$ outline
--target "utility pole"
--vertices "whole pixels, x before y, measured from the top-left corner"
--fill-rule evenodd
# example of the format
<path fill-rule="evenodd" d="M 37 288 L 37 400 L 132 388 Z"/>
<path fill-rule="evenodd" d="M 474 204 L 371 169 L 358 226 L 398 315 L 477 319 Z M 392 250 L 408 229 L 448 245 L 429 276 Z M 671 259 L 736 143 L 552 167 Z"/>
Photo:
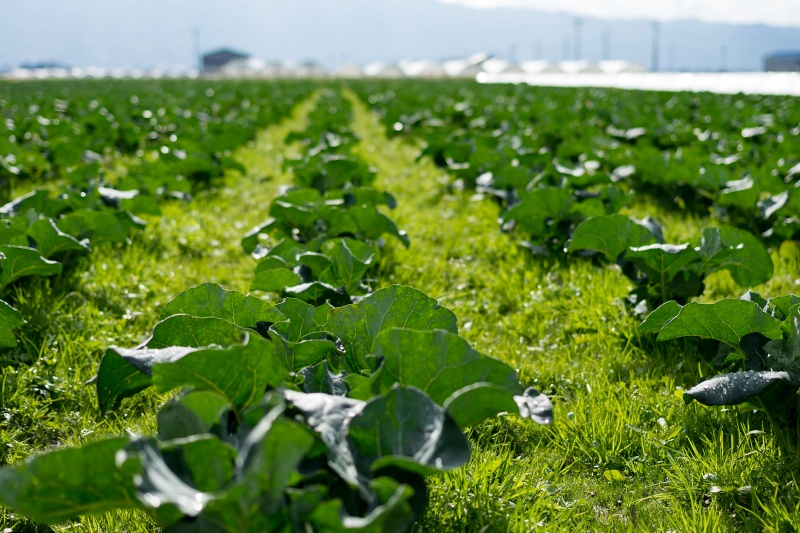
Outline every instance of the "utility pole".
<path fill-rule="evenodd" d="M 511 43 L 509 47 L 508 60 L 510 63 L 515 64 L 517 63 L 517 47 L 516 43 Z"/>
<path fill-rule="evenodd" d="M 203 74 L 203 66 L 201 54 L 200 28 L 196 26 L 193 30 L 193 59 L 192 63 L 196 66 L 199 74 Z"/>
<path fill-rule="evenodd" d="M 602 60 L 610 60 L 610 33 L 608 29 L 603 31 L 602 38 Z"/>
<path fill-rule="evenodd" d="M 579 16 L 574 18 L 573 37 L 573 60 L 580 60 L 582 55 L 581 50 L 581 32 L 582 20 Z"/>
<path fill-rule="evenodd" d="M 660 23 L 657 21 L 653 21 L 652 26 L 652 56 L 651 69 L 654 73 L 659 71 L 660 43 Z"/>

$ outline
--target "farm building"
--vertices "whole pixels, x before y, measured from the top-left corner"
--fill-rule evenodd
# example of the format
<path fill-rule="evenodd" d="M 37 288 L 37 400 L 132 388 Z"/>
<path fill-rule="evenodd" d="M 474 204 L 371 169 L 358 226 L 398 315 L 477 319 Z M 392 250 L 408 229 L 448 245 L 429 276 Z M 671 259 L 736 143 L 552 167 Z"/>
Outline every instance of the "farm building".
<path fill-rule="evenodd" d="M 229 49 L 221 49 L 203 55 L 202 60 L 203 67 L 202 72 L 203 75 L 216 75 L 228 64 L 235 61 L 244 61 L 250 58 L 249 55 Z"/>
<path fill-rule="evenodd" d="M 773 54 L 765 58 L 764 66 L 764 70 L 768 72 L 800 72 L 800 51 L 796 51 L 794 52 L 785 52 Z"/>

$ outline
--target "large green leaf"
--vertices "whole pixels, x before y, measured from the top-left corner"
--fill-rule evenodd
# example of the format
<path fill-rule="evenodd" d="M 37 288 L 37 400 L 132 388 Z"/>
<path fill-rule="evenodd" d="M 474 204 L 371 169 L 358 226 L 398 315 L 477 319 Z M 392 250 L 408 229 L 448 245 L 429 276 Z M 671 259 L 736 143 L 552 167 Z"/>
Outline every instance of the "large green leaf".
<path fill-rule="evenodd" d="M 718 340 L 734 348 L 738 348 L 742 337 L 751 333 L 759 333 L 770 339 L 778 339 L 782 337 L 781 322 L 766 312 L 754 302 L 737 299 L 727 299 L 711 304 L 690 303 L 683 307 L 673 319 L 667 321 L 661 329 L 657 338 L 660 341 L 693 336 Z"/>
<path fill-rule="evenodd" d="M 255 328 L 260 321 L 270 323 L 280 321 L 286 318 L 269 303 L 261 299 L 234 291 L 226 290 L 216 283 L 205 283 L 183 292 L 160 310 L 160 319 L 164 320 L 173 315 L 184 314 L 196 317 L 212 317 L 226 320 L 244 328 Z"/>
<path fill-rule="evenodd" d="M 276 323 L 269 329 L 269 334 L 275 344 L 275 352 L 281 359 L 286 368 L 292 371 L 298 371 L 308 366 L 313 365 L 323 360 L 327 354 L 335 350 L 335 345 L 324 332 L 319 331 L 319 326 L 315 323 L 316 307 L 296 299 L 288 298 L 275 306 L 288 320 Z"/>
<path fill-rule="evenodd" d="M 23 277 L 30 276 L 41 276 L 46 277 L 62 273 L 62 265 L 58 262 L 47 260 L 36 249 L 20 246 L 0 245 L 0 290 L 11 283 Z"/>
<path fill-rule="evenodd" d="M 26 246 L 30 245 L 27 233 L 30 222 L 27 217 L 21 216 L 14 216 L 11 218 L 4 219 L 0 218 L 0 243 L 9 245 Z"/>
<path fill-rule="evenodd" d="M 684 393 L 684 398 L 688 401 L 695 400 L 702 404 L 710 406 L 737 405 L 769 392 L 773 389 L 790 386 L 792 382 L 790 375 L 786 372 L 766 371 L 753 371 L 749 372 L 741 372 L 719 375 L 702 382 Z"/>
<path fill-rule="evenodd" d="M 62 232 L 51 218 L 37 220 L 28 228 L 27 235 L 36 243 L 36 247 L 43 257 L 49 258 L 60 253 L 70 251 L 87 252 L 92 249 L 84 242 L 79 241 L 72 236 Z"/>
<path fill-rule="evenodd" d="M 420 389 L 439 405 L 443 405 L 452 394 L 469 385 L 480 382 L 488 382 L 504 388 L 510 397 L 523 392 L 515 370 L 504 362 L 482 354 L 473 349 L 465 339 L 445 331 L 418 331 L 394 328 L 390 330 L 383 330 L 375 339 L 372 354 L 383 359 L 383 370 L 380 380 L 387 391 L 397 383 Z"/>
<path fill-rule="evenodd" d="M 786 295 L 770 298 L 766 304 L 773 309 L 772 314 L 778 318 L 784 320 L 792 314 L 793 310 L 800 308 L 800 297 L 793 294 Z M 746 294 L 756 296 L 760 299 L 760 295 L 751 291 Z"/>
<path fill-rule="evenodd" d="M 746 231 L 728 227 L 720 228 L 704 228 L 699 250 L 703 258 L 705 272 L 710 273 L 717 270 L 727 269 L 736 283 L 742 287 L 753 287 L 766 282 L 773 276 L 774 268 L 770 255 L 758 238 Z"/>
<path fill-rule="evenodd" d="M 230 401 L 215 392 L 203 390 L 199 391 L 185 390 L 169 401 L 162 407 L 158 414 L 158 438 L 162 441 L 187 438 L 200 434 L 215 433 L 216 426 L 222 426 L 221 422 L 227 422 L 227 418 L 222 418 L 230 407 Z"/>
<path fill-rule="evenodd" d="M 129 213 L 124 211 L 112 212 L 107 210 L 99 211 L 85 209 L 70 213 L 59 220 L 59 227 L 66 233 L 78 239 L 89 238 L 93 245 L 106 242 L 115 243 L 123 243 L 134 230 L 146 226 L 145 222 Z"/>
<path fill-rule="evenodd" d="M 300 285 L 304 280 L 295 272 L 287 268 L 275 268 L 262 270 L 256 274 L 250 286 L 250 290 L 259 290 L 267 292 L 276 292 L 281 293 L 287 288 Z"/>
<path fill-rule="evenodd" d="M 322 196 L 317 190 L 305 188 L 292 190 L 281 196 L 271 204 L 269 214 L 282 224 L 287 228 L 297 228 L 302 232 L 312 227 L 320 217 L 320 208 L 322 201 Z"/>
<path fill-rule="evenodd" d="M 318 434 L 328 449 L 328 462 L 331 468 L 352 487 L 360 485 L 365 489 L 364 480 L 357 470 L 354 457 L 346 438 L 347 427 L 351 419 L 365 408 L 366 402 L 345 397 L 319 393 L 306 394 L 286 389 L 283 396 L 288 406 L 293 410 L 298 412 L 308 426 Z"/>
<path fill-rule="evenodd" d="M 396 328 L 403 328 L 427 331 L 440 329 L 455 334 L 457 333 L 457 320 L 453 312 L 441 306 L 438 302 L 419 291 L 408 287 L 395 285 L 377 291 L 357 304 L 342 307 L 329 312 L 329 326 L 333 334 L 340 338 L 344 345 L 348 364 L 355 373 L 367 369 L 366 356 L 372 351 L 374 340 L 381 331 Z"/>
<path fill-rule="evenodd" d="M 678 245 L 653 244 L 647 246 L 630 248 L 625 254 L 625 259 L 634 263 L 640 270 L 644 272 L 661 286 L 665 287 L 680 271 L 689 265 L 700 260 L 700 254 L 688 244 Z"/>
<path fill-rule="evenodd" d="M 115 438 L 89 444 L 81 448 L 61 449 L 37 456 L 17 466 L 0 469 L 0 503 L 39 522 L 52 524 L 76 518 L 82 515 L 102 513 L 117 509 L 135 508 L 140 506 L 135 494 L 133 478 L 139 471 L 136 464 L 117 465 L 116 458 L 129 442 L 128 438 Z"/>
<path fill-rule="evenodd" d="M 313 444 L 313 438 L 309 431 L 296 423 L 283 417 L 273 417 L 276 411 L 283 413 L 283 406 L 275 408 L 248 432 L 240 447 L 236 465 L 237 475 L 246 482 L 256 482 L 261 492 L 272 500 L 273 505 L 281 502 L 283 492 L 289 482 L 291 475 Z"/>
<path fill-rule="evenodd" d="M 123 398 L 130 397 L 147 388 L 152 384 L 152 367 L 158 363 L 180 358 L 198 349 L 189 347 L 171 347 L 163 349 L 127 349 L 112 347 L 107 350 L 100 363 L 96 383 L 97 392 L 100 409 L 104 412 L 117 407 Z"/>
<path fill-rule="evenodd" d="M 371 400 L 350 421 L 347 431 L 347 439 L 355 459 L 356 468 L 363 473 L 394 467 L 413 472 L 420 475 L 427 475 L 456 468 L 467 462 L 470 455 L 469 444 L 460 429 L 443 408 L 432 401 L 427 395 L 417 389 L 396 386 L 385 395 Z"/>
<path fill-rule="evenodd" d="M 536 237 L 544 236 L 547 230 L 547 223 L 549 219 L 561 220 L 568 217 L 572 204 L 570 189 L 555 187 L 547 187 L 549 188 L 536 189 L 525 195 L 521 202 L 508 209 L 501 217 L 501 222 L 506 223 L 513 220 L 517 222 L 517 226 L 528 235 Z"/>
<path fill-rule="evenodd" d="M 285 496 L 289 484 L 298 477 L 296 471 L 314 443 L 314 437 L 305 429 L 281 416 L 283 408 L 277 407 L 269 411 L 252 429 L 236 437 L 240 440 L 233 466 L 233 480 L 225 486 L 223 491 L 200 495 L 197 501 L 203 501 L 204 505 L 194 518 L 189 514 L 168 530 L 180 532 L 199 531 L 234 533 L 245 531 L 260 531 L 287 530 L 293 519 L 302 520 L 302 515 L 290 516 Z M 174 470 L 171 484 L 160 484 L 160 492 L 166 499 L 173 498 L 174 488 L 181 489 L 182 479 L 176 479 Z M 203 457 L 197 456 L 193 463 L 191 457 L 186 462 L 196 473 L 208 468 L 203 463 Z M 144 492 L 151 487 L 141 486 L 139 492 Z"/>
<path fill-rule="evenodd" d="M 256 249 L 259 243 L 259 236 L 266 233 L 268 229 L 273 224 L 273 219 L 269 219 L 264 223 L 255 227 L 251 230 L 242 238 L 241 243 L 242 247 L 247 254 L 253 253 Z"/>
<path fill-rule="evenodd" d="M 663 304 L 653 311 L 647 317 L 638 327 L 640 333 L 653 333 L 658 334 L 667 322 L 673 319 L 678 315 L 682 308 L 682 306 L 673 300 Z"/>
<path fill-rule="evenodd" d="M 444 402 L 443 406 L 459 427 L 466 428 L 477 424 L 502 412 L 519 413 L 519 408 L 514 396 L 510 394 L 506 388 L 492 383 L 478 382 L 467 386 L 455 392 Z"/>
<path fill-rule="evenodd" d="M 12 329 L 25 323 L 18 310 L 17 310 L 4 301 L 0 299 L 0 347 L 14 348 L 17 344 L 17 342 Z"/>
<path fill-rule="evenodd" d="M 310 304 L 317 305 L 322 305 L 328 302 L 336 306 L 350 303 L 350 298 L 341 290 L 326 283 L 319 281 L 315 281 L 290 287 L 286 287 L 283 292 L 286 296 L 301 300 Z"/>
<path fill-rule="evenodd" d="M 154 515 L 161 524 L 169 526 L 181 519 L 182 515 L 196 518 L 214 496 L 196 489 L 169 467 L 156 443 L 141 438 L 131 443 L 118 454 L 117 460 L 122 464 L 140 464 L 140 471 L 134 479 L 136 494 L 141 506 Z M 181 443 L 190 447 L 198 438 L 193 437 Z M 215 462 L 220 458 L 210 457 L 205 459 L 209 463 Z M 190 477 L 190 466 L 187 465 L 185 476 Z M 202 439 L 214 438 L 209 436 Z"/>
<path fill-rule="evenodd" d="M 763 367 L 775 370 L 787 371 L 796 379 L 800 380 L 800 317 L 796 312 L 790 314 L 784 322 L 783 327 L 784 335 L 783 339 L 766 342 L 763 347 L 764 353 L 760 354 L 764 360 Z M 763 368 L 755 368 L 760 370 Z"/>
<path fill-rule="evenodd" d="M 252 402 L 263 394 L 268 386 L 279 386 L 287 376 L 288 372 L 274 353 L 272 343 L 255 335 L 246 335 L 243 342 L 225 346 L 193 347 L 171 347 L 160 349 L 140 349 L 128 350 L 117 348 L 109 349 L 101 362 L 97 382 L 97 388 L 101 409 L 106 410 L 116 407 L 122 399 L 129 397 L 153 384 L 163 392 L 185 386 L 191 386 L 198 390 L 209 390 L 224 397 L 235 406 L 240 408 Z"/>
<path fill-rule="evenodd" d="M 407 249 L 410 245 L 410 241 L 406 232 L 399 230 L 396 223 L 373 206 L 356 206 L 346 210 L 339 210 L 335 213 L 330 213 L 328 230 L 331 237 L 338 236 L 355 235 L 369 241 L 376 241 L 386 233 L 399 239 Z"/>
<path fill-rule="evenodd" d="M 263 395 L 268 386 L 277 387 L 288 377 L 288 372 L 274 352 L 272 343 L 255 335 L 249 335 L 242 344 L 219 348 L 214 347 L 186 353 L 183 357 L 174 359 L 154 365 L 152 372 L 154 385 L 162 391 L 167 391 L 180 387 L 189 386 L 199 390 L 209 390 L 224 396 L 236 407 L 244 407 Z"/>
<path fill-rule="evenodd" d="M 197 317 L 183 314 L 170 316 L 156 325 L 151 338 L 147 342 L 147 347 L 157 349 L 175 346 L 194 347 L 200 347 L 212 345 L 225 346 L 241 342 L 245 332 L 233 323 L 220 318 L 210 317 Z"/>
<path fill-rule="evenodd" d="M 314 526 L 316 531 L 325 531 L 331 533 L 405 533 L 415 520 L 415 514 L 409 502 L 414 494 L 412 488 L 407 485 L 402 485 L 389 478 L 383 477 L 371 481 L 369 489 L 379 494 L 389 489 L 389 498 L 381 497 L 379 503 L 363 517 L 352 516 L 347 513 L 340 499 L 323 502 L 313 511 L 310 517 L 310 523 Z"/>
<path fill-rule="evenodd" d="M 611 260 L 615 260 L 630 247 L 640 247 L 655 243 L 657 239 L 648 228 L 636 221 L 624 215 L 610 215 L 590 218 L 577 226 L 567 247 L 567 251 L 572 252 L 583 250 L 589 250 L 601 252 Z"/>
<path fill-rule="evenodd" d="M 15 199 L 11 202 L 0 207 L 0 216 L 9 216 L 18 213 L 24 213 L 29 210 L 33 210 L 37 214 L 43 215 L 49 217 L 56 217 L 66 209 L 67 205 L 64 200 L 57 198 L 50 198 L 49 192 L 39 189 Z"/>
<path fill-rule="evenodd" d="M 348 294 L 355 294 L 358 290 L 367 271 L 372 265 L 372 255 L 367 261 L 362 261 L 355 257 L 344 240 L 338 240 L 328 253 L 331 264 L 329 268 L 321 274 L 321 281 L 329 284 L 335 287 L 343 287 Z"/>
<path fill-rule="evenodd" d="M 176 441 L 166 442 L 161 445 L 161 451 L 169 456 L 172 463 L 179 456 L 181 465 L 184 469 L 184 475 L 193 487 L 199 491 L 207 493 L 222 490 L 234 477 L 234 464 L 237 449 L 213 435 L 207 434 L 198 434 Z"/>
<path fill-rule="evenodd" d="M 331 261 L 325 254 L 316 252 L 305 252 L 297 256 L 297 262 L 302 265 L 306 266 L 311 272 L 311 276 L 316 279 L 319 279 L 324 271 L 328 269 L 331 265 Z M 277 258 L 268 257 L 258 265 L 256 272 L 258 274 L 259 270 L 265 262 L 271 259 L 281 260 Z M 278 266 L 274 264 L 269 267 Z"/>
<path fill-rule="evenodd" d="M 299 371 L 298 374 L 303 377 L 302 390 L 307 393 L 322 393 L 339 396 L 346 396 L 349 391 L 349 386 L 346 380 L 347 374 L 344 372 L 334 373 L 330 368 L 326 360 L 312 366 L 308 366 Z"/>

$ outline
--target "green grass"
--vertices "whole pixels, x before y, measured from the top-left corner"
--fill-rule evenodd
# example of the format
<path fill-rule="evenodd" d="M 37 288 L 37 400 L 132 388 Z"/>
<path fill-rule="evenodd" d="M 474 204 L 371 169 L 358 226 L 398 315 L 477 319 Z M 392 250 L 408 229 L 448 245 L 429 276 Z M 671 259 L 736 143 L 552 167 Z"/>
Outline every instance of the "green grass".
<path fill-rule="evenodd" d="M 637 334 L 636 323 L 622 302 L 630 287 L 618 269 L 577 259 L 533 258 L 498 228 L 499 207 L 491 201 L 448 190 L 449 177 L 427 160 L 417 161 L 418 147 L 385 138 L 383 128 L 362 104 L 356 102 L 354 127 L 363 140 L 358 152 L 380 171 L 377 186 L 396 195 L 399 206 L 391 215 L 413 240 L 409 251 L 390 241 L 381 259 L 380 282 L 412 285 L 439 299 L 459 316 L 460 333 L 478 349 L 507 361 L 520 370 L 522 381 L 553 396 L 557 420 L 548 428 L 505 416 L 469 430 L 474 453 L 469 465 L 430 481 L 430 508 L 415 529 L 420 532 L 517 531 L 795 531 L 800 521 L 796 458 L 783 456 L 763 417 L 736 409 L 711 409 L 683 403 L 680 392 L 713 370 L 695 341 L 656 343 Z M 261 133 L 255 142 L 234 154 L 250 170 L 246 176 L 228 175 L 223 185 L 188 204 L 170 203 L 128 247 L 100 247 L 62 278 L 28 283 L 13 296 L 29 323 L 22 331 L 25 349 L 3 353 L 0 399 L 0 464 L 12 464 L 54 446 L 71 445 L 124 431 L 153 432 L 155 408 L 166 398 L 150 392 L 125 401 L 118 413 L 103 417 L 97 410 L 94 388 L 84 383 L 93 376 L 104 349 L 110 345 L 132 346 L 142 341 L 155 323 L 158 308 L 185 289 L 209 280 L 246 293 L 255 263 L 240 250 L 239 238 L 263 218 L 280 185 L 289 181 L 280 164 L 293 149 L 282 142 L 287 132 L 301 127 L 313 101 L 302 104 L 289 121 Z M 59 527 L 55 531 L 151 531 L 156 527 L 140 513 L 123 511 Z M 797 246 L 789 242 L 774 254 L 777 276 L 759 291 L 772 296 L 797 289 L 800 259 Z M 631 208 L 631 215 L 655 214 L 665 223 L 668 239 L 677 240 L 696 235 L 708 220 L 658 210 L 643 200 Z M 5 511 L 0 517 L 0 531 L 51 531 Z M 710 279 L 707 300 L 740 294 L 725 273 Z"/>
<path fill-rule="evenodd" d="M 101 246 L 71 268 L 67 277 L 38 279 L 15 290 L 12 298 L 29 324 L 19 330 L 24 348 L 0 354 L 2 370 L 0 385 L 0 465 L 12 464 L 55 446 L 74 446 L 111 434 L 133 433 L 152 434 L 155 430 L 155 413 L 166 398 L 151 392 L 123 402 L 122 409 L 105 416 L 99 414 L 94 386 L 85 383 L 95 375 L 100 358 L 109 345 L 132 347 L 146 339 L 158 316 L 157 310 L 182 291 L 207 281 L 218 282 L 227 288 L 247 292 L 256 262 L 242 251 L 239 241 L 246 231 L 267 218 L 267 210 L 279 187 L 291 180 L 281 169 L 283 158 L 300 152 L 282 142 L 288 132 L 301 128 L 314 103 L 312 99 L 299 105 L 290 120 L 260 133 L 254 142 L 236 152 L 235 157 L 249 169 L 247 175 L 228 174 L 220 187 L 200 194 L 189 204 L 176 202 L 162 206 L 163 216 L 149 219 L 147 227 L 135 236 L 129 246 Z M 53 530 L 108 531 L 152 531 L 156 526 L 140 513 L 125 511 L 104 516 L 83 518 L 79 523 Z M 51 531 L 5 511 L 0 516 L 0 531 Z"/>
<path fill-rule="evenodd" d="M 472 429 L 473 456 L 468 466 L 431 481 L 431 506 L 417 531 L 793 531 L 800 522 L 800 496 L 793 478 L 799 467 L 794 457 L 783 457 L 762 416 L 734 409 L 711 409 L 683 403 L 680 392 L 713 371 L 695 341 L 656 343 L 637 334 L 636 323 L 622 302 L 630 284 L 617 268 L 576 259 L 534 259 L 498 228 L 499 206 L 460 192 L 447 192 L 448 177 L 428 160 L 417 161 L 418 147 L 385 138 L 383 128 L 360 103 L 355 108 L 355 130 L 364 140 L 359 153 L 379 170 L 379 186 L 396 195 L 399 207 L 391 214 L 412 239 L 410 251 L 390 243 L 382 260 L 383 282 L 412 285 L 439 299 L 459 316 L 461 334 L 480 350 L 505 360 L 520 370 L 522 381 L 555 397 L 556 421 L 546 428 L 508 416 Z M 798 285 L 798 249 L 791 242 L 775 253 L 776 277 L 759 291 L 768 296 L 789 292 Z M 668 240 L 696 236 L 708 221 L 658 210 L 644 202 L 630 211 L 633 215 L 655 214 L 666 226 Z M 726 273 L 709 279 L 708 300 L 741 295 Z"/>

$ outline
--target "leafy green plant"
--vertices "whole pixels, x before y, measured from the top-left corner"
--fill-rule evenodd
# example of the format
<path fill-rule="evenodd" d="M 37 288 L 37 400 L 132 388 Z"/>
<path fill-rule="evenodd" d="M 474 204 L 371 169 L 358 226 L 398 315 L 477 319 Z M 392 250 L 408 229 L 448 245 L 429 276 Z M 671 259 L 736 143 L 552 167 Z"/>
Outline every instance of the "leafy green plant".
<path fill-rule="evenodd" d="M 731 371 L 706 379 L 683 394 L 687 402 L 696 401 L 707 406 L 738 405 L 742 404 L 763 411 L 769 416 L 774 430 L 780 437 L 784 447 L 794 453 L 800 453 L 798 446 L 798 391 L 800 384 L 800 297 L 789 295 L 766 299 L 756 293 L 748 292 L 739 300 L 727 299 L 711 304 L 692 303 L 682 306 L 673 301 L 667 302 L 653 312 L 639 327 L 639 332 L 657 334 L 657 340 L 662 341 L 685 337 L 698 337 L 719 342 L 716 353 L 711 354 L 716 365 Z"/>
<path fill-rule="evenodd" d="M 168 101 L 177 106 L 174 98 L 182 83 L 133 83 L 120 87 L 116 82 L 106 82 L 105 107 L 96 99 L 99 83 L 47 85 L 26 83 L 0 86 L 0 94 L 11 93 L 13 100 L 0 99 L 0 113 L 12 135 L 0 138 L 0 183 L 7 179 L 64 178 L 57 192 L 42 187 L 0 206 L 0 294 L 4 307 L 13 310 L 8 287 L 22 278 L 57 276 L 97 245 L 127 243 L 134 232 L 146 225 L 141 215 L 161 215 L 159 200 L 191 199 L 192 183 L 207 181 L 228 169 L 245 170 L 231 159 L 227 151 L 247 141 L 254 125 L 265 125 L 288 114 L 295 98 L 311 91 L 311 85 L 279 86 L 267 91 L 287 105 L 273 107 L 270 103 L 251 107 L 247 95 L 254 96 L 265 90 L 254 85 L 228 84 L 216 103 L 210 100 L 217 93 L 209 86 L 201 93 L 180 91 L 180 107 L 165 107 Z M 112 155 L 136 154 L 143 163 L 129 168 L 110 183 L 105 175 L 107 159 Z M 17 347 L 12 330 L 25 324 L 20 314 L 8 310 L 0 324 L 0 349 Z M 148 88 L 148 103 L 130 92 Z M 65 91 L 70 97 L 58 98 L 59 91 Z M 35 128 L 36 136 L 23 128 Z M 154 150 L 144 155 L 145 147 Z"/>
<path fill-rule="evenodd" d="M 501 215 L 500 222 L 504 230 L 508 231 L 513 229 L 522 234 L 526 248 L 537 254 L 546 255 L 553 251 L 561 252 L 575 229 L 580 223 L 590 217 L 617 213 L 627 200 L 616 187 L 607 187 L 596 193 L 587 193 L 580 191 L 574 191 L 568 188 L 546 187 L 534 189 L 526 193 L 518 203 L 512 205 Z"/>
<path fill-rule="evenodd" d="M 550 423 L 553 409 L 548 399 L 531 388 L 524 392 L 512 367 L 474 350 L 456 334 L 456 316 L 419 291 L 398 285 L 377 291 L 359 303 L 337 308 L 317 308 L 290 298 L 273 307 L 259 299 L 206 284 L 185 292 L 162 309 L 162 319 L 144 345 L 131 350 L 110 347 L 102 360 L 96 382 L 101 408 L 114 409 L 120 401 L 152 385 L 163 391 L 183 390 L 159 410 L 157 436 L 110 438 L 80 448 L 53 451 L 0 472 L 0 501 L 18 511 L 46 523 L 56 523 L 84 514 L 123 508 L 143 509 L 169 531 L 262 531 L 271 529 L 345 531 L 406 531 L 426 505 L 425 477 L 463 465 L 469 457 L 469 445 L 461 429 L 502 412 L 517 413 L 540 423 Z"/>
<path fill-rule="evenodd" d="M 315 305 L 329 302 L 335 306 L 350 303 L 371 291 L 366 275 L 376 265 L 385 234 L 393 236 L 409 247 L 409 239 L 379 207 L 395 208 L 396 201 L 393 195 L 364 186 L 374 181 L 375 172 L 350 150 L 356 138 L 349 130 L 349 106 L 338 93 L 326 93 L 320 98 L 311 127 L 298 137 L 306 146 L 305 156 L 299 161 L 290 161 L 297 187 L 287 190 L 270 205 L 270 219 L 247 234 L 241 242 L 245 250 L 259 260 L 250 289 L 281 293 L 285 297 L 293 297 Z M 279 240 L 270 246 L 262 243 L 270 236 Z M 340 114 L 331 115 L 329 109 L 344 109 Z M 310 144 L 315 137 L 321 139 L 317 145 Z"/>
<path fill-rule="evenodd" d="M 729 227 L 705 228 L 699 238 L 679 245 L 663 244 L 660 227 L 653 220 L 639 221 L 620 215 L 589 218 L 576 228 L 567 248 L 571 253 L 583 250 L 602 253 L 608 259 L 617 263 L 625 274 L 635 285 L 631 295 L 637 314 L 643 314 L 669 300 L 685 303 L 691 298 L 703 294 L 705 277 L 716 271 L 727 270 L 738 286 L 746 288 L 764 283 L 772 277 L 774 268 L 769 254 L 756 237 L 745 231 Z"/>
<path fill-rule="evenodd" d="M 752 232 L 770 245 L 797 237 L 800 206 L 794 186 L 798 180 L 798 115 L 792 98 L 749 95 L 680 94 L 649 92 L 637 93 L 601 88 L 556 88 L 492 85 L 467 85 L 455 82 L 436 83 L 367 81 L 350 83 L 353 88 L 383 120 L 388 135 L 405 137 L 420 145 L 421 154 L 448 171 L 456 185 L 488 193 L 510 207 L 538 186 L 565 188 L 596 193 L 595 187 L 613 183 L 625 193 L 646 194 L 665 207 L 718 217 L 722 223 Z"/>

